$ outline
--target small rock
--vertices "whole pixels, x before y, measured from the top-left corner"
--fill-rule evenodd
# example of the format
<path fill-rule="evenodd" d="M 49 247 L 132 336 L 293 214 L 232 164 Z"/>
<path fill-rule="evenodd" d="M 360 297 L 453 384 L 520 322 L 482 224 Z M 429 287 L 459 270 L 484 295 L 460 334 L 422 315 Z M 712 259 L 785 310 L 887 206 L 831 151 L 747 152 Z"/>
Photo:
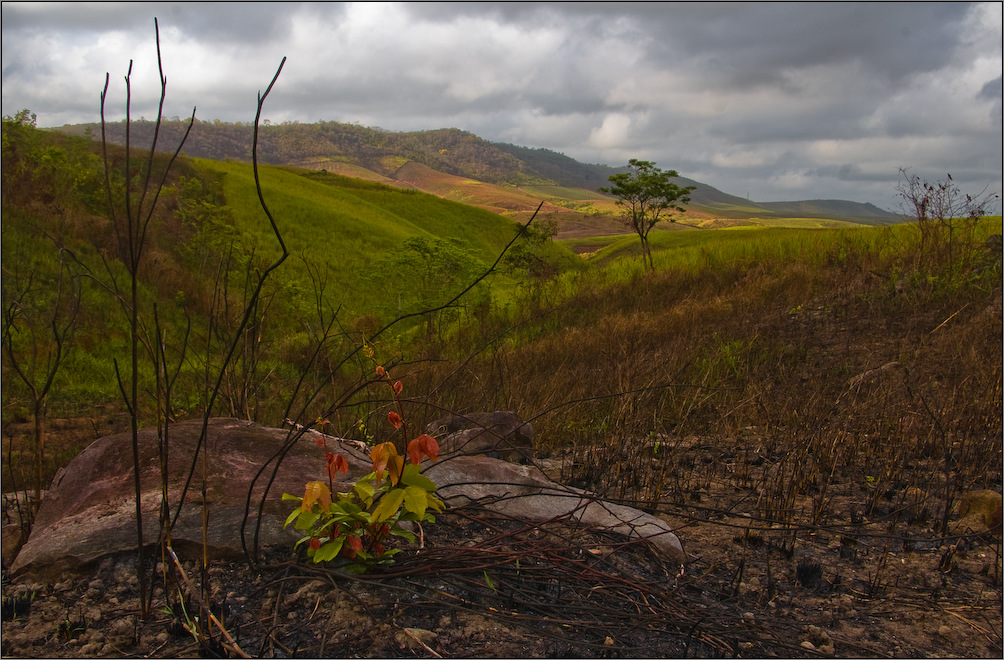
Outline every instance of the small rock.
<path fill-rule="evenodd" d="M 424 649 L 423 644 L 426 646 L 435 641 L 437 636 L 435 632 L 429 630 L 418 628 L 406 628 L 395 633 L 395 641 L 403 648 L 414 650 Z"/>
<path fill-rule="evenodd" d="M 755 621 L 755 617 L 754 613 L 750 612 L 746 612 L 741 615 L 744 622 L 752 623 Z"/>
<path fill-rule="evenodd" d="M 81 647 L 79 651 L 82 657 L 94 657 L 100 655 L 103 645 L 101 642 L 91 642 Z"/>
<path fill-rule="evenodd" d="M 134 617 L 128 616 L 114 620 L 110 626 L 111 633 L 119 644 L 125 644 L 130 645 L 134 642 L 136 629 Z"/>
<path fill-rule="evenodd" d="M 937 635 L 943 638 L 947 638 L 951 637 L 952 633 L 951 628 L 946 625 L 943 625 L 938 628 Z"/>
<path fill-rule="evenodd" d="M 809 651 L 815 651 L 816 649 L 815 645 L 811 642 L 807 640 L 801 643 L 800 646 L 805 649 Z"/>

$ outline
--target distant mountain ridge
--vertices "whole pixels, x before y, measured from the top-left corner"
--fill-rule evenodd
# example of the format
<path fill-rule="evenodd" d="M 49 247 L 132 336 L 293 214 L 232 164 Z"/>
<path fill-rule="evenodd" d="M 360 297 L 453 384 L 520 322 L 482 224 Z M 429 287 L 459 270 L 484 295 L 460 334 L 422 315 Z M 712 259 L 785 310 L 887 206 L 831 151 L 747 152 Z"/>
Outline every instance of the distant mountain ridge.
<path fill-rule="evenodd" d="M 438 173 L 502 187 L 499 197 L 512 188 L 538 189 L 553 187 L 586 191 L 594 198 L 592 212 L 609 212 L 609 198 L 597 192 L 613 173 L 628 171 L 626 167 L 582 163 L 563 154 L 548 149 L 489 142 L 469 132 L 454 128 L 407 132 L 397 132 L 334 121 L 325 121 L 309 124 L 294 122 L 261 125 L 259 135 L 259 160 L 264 163 L 334 171 L 350 176 L 383 180 L 393 185 L 414 187 L 463 202 L 461 191 L 444 195 L 442 180 L 434 191 L 413 180 L 398 181 L 397 171 L 408 162 L 416 162 Z M 902 218 L 870 204 L 841 200 L 814 200 L 791 202 L 756 202 L 720 191 L 700 182 L 680 176 L 679 184 L 695 186 L 687 214 L 696 218 L 727 218 L 731 219 L 784 217 L 825 218 L 875 224 L 898 222 Z M 196 121 L 183 151 L 193 157 L 221 160 L 249 161 L 254 126 L 245 122 Z M 174 148 L 183 134 L 187 122 L 173 120 L 162 123 L 158 147 L 166 151 Z M 550 188 L 536 195 L 564 207 L 588 207 L 590 202 L 578 193 L 564 200 L 567 192 Z M 154 122 L 133 121 L 129 138 L 134 146 L 149 145 L 153 135 Z M 100 135 L 98 124 L 69 125 L 54 130 L 77 135 Z M 125 123 L 119 122 L 105 126 L 110 142 L 125 144 Z M 497 200 L 496 204 L 472 202 L 485 208 L 516 210 L 511 202 Z"/>

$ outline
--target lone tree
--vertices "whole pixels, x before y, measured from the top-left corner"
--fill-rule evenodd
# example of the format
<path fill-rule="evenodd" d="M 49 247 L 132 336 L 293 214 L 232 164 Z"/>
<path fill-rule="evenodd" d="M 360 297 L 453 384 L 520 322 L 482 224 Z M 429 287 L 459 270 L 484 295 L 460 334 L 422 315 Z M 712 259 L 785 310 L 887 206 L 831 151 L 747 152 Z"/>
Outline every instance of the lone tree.
<path fill-rule="evenodd" d="M 635 171 L 611 175 L 608 180 L 614 185 L 604 188 L 599 188 L 600 192 L 611 194 L 619 198 L 617 204 L 625 208 L 625 223 L 634 229 L 640 238 L 645 262 L 649 268 L 654 270 L 654 265 L 648 240 L 648 236 L 653 227 L 662 220 L 668 218 L 671 222 L 675 222 L 672 211 L 685 211 L 680 205 L 690 202 L 689 193 L 696 188 L 692 186 L 681 187 L 670 180 L 679 176 L 675 170 L 661 171 L 653 162 L 631 159 L 628 164 Z"/>

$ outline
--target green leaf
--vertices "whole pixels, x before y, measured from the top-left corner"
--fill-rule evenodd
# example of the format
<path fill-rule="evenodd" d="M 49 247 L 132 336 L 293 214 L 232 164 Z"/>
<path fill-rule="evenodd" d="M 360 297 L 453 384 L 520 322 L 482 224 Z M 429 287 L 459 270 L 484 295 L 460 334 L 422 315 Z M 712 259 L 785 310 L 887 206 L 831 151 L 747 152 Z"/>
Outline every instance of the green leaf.
<path fill-rule="evenodd" d="M 405 497 L 405 489 L 395 488 L 382 497 L 372 513 L 372 521 L 377 523 L 385 521 L 392 517 L 398 512 Z"/>
<path fill-rule="evenodd" d="M 370 502 L 374 496 L 375 488 L 372 483 L 372 482 L 360 480 L 355 483 L 353 487 L 354 491 L 358 494 L 359 498 L 365 502 Z"/>
<path fill-rule="evenodd" d="M 286 493 L 283 493 L 282 497 L 282 501 L 293 501 L 302 502 L 302 497 L 300 497 Z"/>
<path fill-rule="evenodd" d="M 427 505 L 428 495 L 427 491 L 417 486 L 409 485 L 404 490 L 404 505 L 406 510 L 413 513 L 418 516 L 424 515 Z"/>
<path fill-rule="evenodd" d="M 319 563 L 322 561 L 329 561 L 335 558 L 341 550 L 345 539 L 345 534 L 334 540 L 321 545 L 315 553 L 313 559 L 314 563 Z"/>
<path fill-rule="evenodd" d="M 420 473 L 420 466 L 410 463 L 404 467 L 401 482 L 408 486 L 414 486 L 422 489 L 428 492 L 435 492 L 437 488 L 436 484 L 430 479 Z"/>
<path fill-rule="evenodd" d="M 284 529 L 292 522 L 298 518 L 302 511 L 302 509 L 298 507 L 298 508 L 294 509 L 287 518 L 283 526 Z"/>
<path fill-rule="evenodd" d="M 316 512 L 302 512 L 296 520 L 295 528 L 301 530 L 306 530 L 311 528 L 320 516 L 320 514 Z"/>
<path fill-rule="evenodd" d="M 412 543 L 416 541 L 416 537 L 413 533 L 395 526 L 391 528 L 390 533 L 391 535 L 403 538 L 407 540 Z"/>

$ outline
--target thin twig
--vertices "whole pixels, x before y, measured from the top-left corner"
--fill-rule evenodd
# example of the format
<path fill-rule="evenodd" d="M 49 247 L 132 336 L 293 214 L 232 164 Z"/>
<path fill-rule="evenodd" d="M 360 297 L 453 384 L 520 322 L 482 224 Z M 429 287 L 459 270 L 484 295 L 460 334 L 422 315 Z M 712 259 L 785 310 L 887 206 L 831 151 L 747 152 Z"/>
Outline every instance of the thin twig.
<path fill-rule="evenodd" d="M 233 651 L 242 658 L 251 658 L 239 646 L 233 639 L 227 630 L 211 611 L 208 606 L 199 595 L 198 591 L 191 582 L 176 554 L 171 546 L 166 546 L 166 548 L 183 579 L 191 594 L 197 601 L 200 607 L 207 615 L 210 621 L 216 625 L 229 644 L 233 647 Z"/>

